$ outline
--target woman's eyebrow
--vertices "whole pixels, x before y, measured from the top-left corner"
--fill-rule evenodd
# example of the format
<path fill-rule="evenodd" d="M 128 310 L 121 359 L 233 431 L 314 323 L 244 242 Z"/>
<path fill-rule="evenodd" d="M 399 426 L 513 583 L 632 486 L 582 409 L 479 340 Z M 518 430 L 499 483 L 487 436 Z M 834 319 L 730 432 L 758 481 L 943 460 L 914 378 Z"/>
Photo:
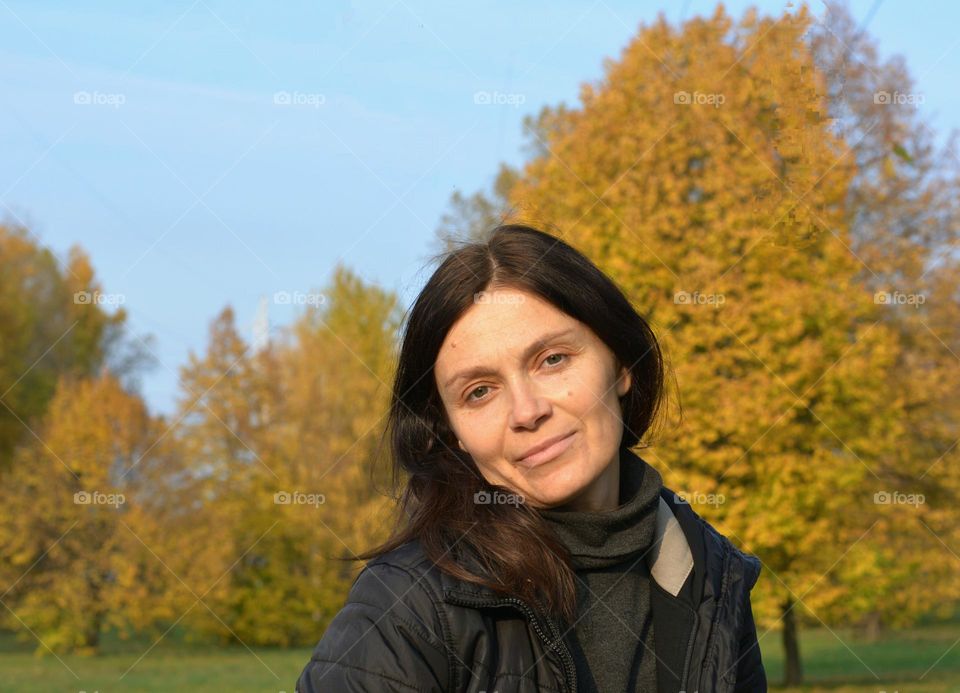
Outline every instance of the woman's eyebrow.
<path fill-rule="evenodd" d="M 521 355 L 521 360 L 525 360 L 552 341 L 562 337 L 572 336 L 575 332 L 573 327 L 548 333 L 541 336 L 528 346 L 524 350 Z M 459 372 L 450 377 L 446 382 L 444 387 L 449 388 L 461 380 L 477 377 L 496 374 L 496 370 L 487 366 L 475 366 Z"/>

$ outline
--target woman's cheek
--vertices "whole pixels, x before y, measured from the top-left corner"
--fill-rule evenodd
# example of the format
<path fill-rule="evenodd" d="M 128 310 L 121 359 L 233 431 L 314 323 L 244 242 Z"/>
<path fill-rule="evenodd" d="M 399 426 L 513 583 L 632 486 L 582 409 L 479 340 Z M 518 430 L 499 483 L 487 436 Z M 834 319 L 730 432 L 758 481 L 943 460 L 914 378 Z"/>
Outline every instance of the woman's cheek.
<path fill-rule="evenodd" d="M 583 385 L 581 377 L 575 373 L 565 373 L 558 377 L 555 392 L 555 396 L 559 399 L 570 400 L 576 397 L 578 393 L 583 390 Z"/>
<path fill-rule="evenodd" d="M 488 447 L 498 424 L 502 418 L 501 405 L 497 402 L 491 401 L 477 408 L 465 410 L 460 419 L 460 430 L 464 432 L 465 436 L 464 440 L 471 439 L 476 447 Z"/>

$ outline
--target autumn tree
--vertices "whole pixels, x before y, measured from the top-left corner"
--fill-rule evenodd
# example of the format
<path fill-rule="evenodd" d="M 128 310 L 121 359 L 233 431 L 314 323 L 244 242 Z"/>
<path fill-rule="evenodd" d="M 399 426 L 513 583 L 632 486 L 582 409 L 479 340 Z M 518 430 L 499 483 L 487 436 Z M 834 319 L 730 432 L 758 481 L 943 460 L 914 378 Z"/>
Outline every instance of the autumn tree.
<path fill-rule="evenodd" d="M 711 18 L 694 18 L 675 29 L 662 17 L 640 31 L 596 84 L 582 85 L 579 108 L 546 107 L 525 123 L 534 153 L 501 201 L 476 199 L 467 210 L 514 209 L 511 220 L 543 224 L 591 257 L 623 287 L 659 332 L 669 358 L 683 415 L 650 452 L 671 487 L 685 491 L 711 520 L 764 562 L 764 576 L 753 595 L 764 645 L 767 628 L 782 629 L 787 684 L 802 680 L 797 631 L 801 623 L 846 623 L 880 613 L 902 625 L 939 601 L 957 597 L 955 571 L 936 541 L 956 535 L 954 445 L 957 438 L 956 338 L 957 292 L 950 248 L 955 248 L 956 179 L 934 175 L 940 168 L 902 110 L 882 109 L 882 89 L 910 90 L 902 72 L 877 71 L 894 80 L 872 85 L 827 39 L 804 6 L 777 19 L 749 10 L 736 24 L 719 5 Z M 915 296 L 935 290 L 937 298 L 919 311 L 884 300 L 895 292 Z M 894 507 L 877 501 L 894 493 L 916 497 L 926 490 L 932 503 Z M 480 238 L 490 215 L 468 214 L 468 235 Z M 880 112 L 884 119 L 875 131 L 869 114 Z M 844 81 L 846 105 L 838 97 L 837 81 Z"/>
<path fill-rule="evenodd" d="M 226 641 L 275 645 L 312 644 L 339 608 L 356 567 L 335 557 L 354 554 L 383 538 L 386 500 L 376 492 L 386 479 L 373 465 L 389 397 L 389 383 L 398 318 L 395 295 L 364 284 L 353 273 L 338 267 L 327 290 L 316 293 L 291 326 L 275 333 L 263 348 L 254 351 L 236 329 L 232 310 L 226 308 L 212 325 L 206 355 L 192 357 L 181 373 L 182 395 L 175 438 L 193 479 L 205 490 L 197 498 L 193 545 L 207 565 L 216 566 L 203 583 L 190 587 L 205 598 L 187 620 L 196 630 Z"/>
<path fill-rule="evenodd" d="M 94 379 L 60 378 L 49 407 L 39 427 L 39 441 L 18 448 L 16 463 L 6 474 L 0 494 L 4 511 L 0 518 L 0 564 L 5 590 L 0 599 L 6 607 L 3 622 L 25 640 L 38 639 L 37 650 L 96 652 L 101 634 L 111 627 L 125 628 L 125 615 L 113 606 L 127 601 L 124 591 L 128 587 L 120 576 L 129 572 L 129 556 L 137 541 L 123 524 L 135 499 L 125 483 L 124 472 L 147 452 L 154 437 L 151 420 L 142 399 L 124 390 L 115 377 L 107 372 Z"/>
<path fill-rule="evenodd" d="M 79 246 L 71 247 L 63 267 L 49 249 L 42 246 L 25 227 L 0 223 L 0 475 L 9 467 L 15 444 L 32 438 L 30 427 L 44 413 L 54 393 L 60 375 L 80 377 L 96 375 L 104 365 L 122 379 L 132 378 L 150 362 L 140 343 L 125 340 L 126 315 L 121 301 L 116 296 L 104 293 L 88 257 Z"/>
<path fill-rule="evenodd" d="M 870 572 L 869 586 L 852 596 L 857 614 L 868 611 L 862 623 L 874 637 L 883 625 L 902 626 L 933 609 L 946 616 L 960 596 L 956 547 L 960 546 L 960 525 L 956 517 L 960 486 L 957 443 L 960 438 L 960 370 L 955 367 L 960 348 L 960 275 L 956 253 L 960 203 L 955 131 L 943 149 L 934 145 L 934 135 L 917 106 L 925 96 L 918 91 L 901 56 L 881 61 L 874 41 L 855 25 L 848 12 L 840 5 L 828 4 L 822 21 L 813 28 L 810 39 L 817 62 L 827 79 L 828 102 L 835 130 L 844 138 L 856 160 L 856 172 L 848 191 L 852 253 L 860 262 L 859 281 L 883 301 L 882 321 L 897 332 L 900 344 L 896 365 L 888 371 L 892 389 L 902 401 L 904 443 L 874 466 L 889 493 L 919 494 L 925 501 L 913 507 L 890 503 L 880 508 L 876 526 L 852 552 L 856 558 L 841 565 L 856 576 L 857 570 Z"/>
<path fill-rule="evenodd" d="M 442 216 L 436 232 L 436 238 L 439 252 L 447 252 L 453 249 L 458 242 L 468 242 L 482 240 L 485 233 L 510 216 L 511 212 L 508 199 L 509 192 L 516 183 L 518 172 L 507 164 L 501 164 L 489 192 L 478 192 L 468 197 L 458 190 L 454 192 L 449 202 L 450 209 Z"/>

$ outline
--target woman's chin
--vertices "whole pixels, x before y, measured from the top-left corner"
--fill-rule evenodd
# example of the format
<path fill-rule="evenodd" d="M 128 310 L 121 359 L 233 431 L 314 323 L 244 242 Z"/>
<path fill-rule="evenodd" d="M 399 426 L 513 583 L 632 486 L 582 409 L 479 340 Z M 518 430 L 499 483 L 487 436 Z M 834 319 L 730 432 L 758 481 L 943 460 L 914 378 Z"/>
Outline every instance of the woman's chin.
<path fill-rule="evenodd" d="M 574 485 L 560 484 L 544 484 L 532 490 L 526 496 L 525 503 L 537 509 L 551 509 L 568 504 L 576 498 L 581 490 L 578 486 Z"/>

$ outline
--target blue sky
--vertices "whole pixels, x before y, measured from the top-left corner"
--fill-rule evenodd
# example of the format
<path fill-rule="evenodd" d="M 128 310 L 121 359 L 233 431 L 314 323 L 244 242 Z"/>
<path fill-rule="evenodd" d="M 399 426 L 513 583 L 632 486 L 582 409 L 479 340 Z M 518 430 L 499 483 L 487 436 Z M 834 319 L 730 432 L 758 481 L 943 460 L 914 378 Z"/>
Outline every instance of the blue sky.
<path fill-rule="evenodd" d="M 156 3 L 96 2 L 0 2 L 0 217 L 22 222 L 61 258 L 74 242 L 88 250 L 106 292 L 123 295 L 132 332 L 154 334 L 158 366 L 143 377 L 143 392 L 154 412 L 171 413 L 178 388 L 176 372 L 190 351 L 204 352 L 209 321 L 229 303 L 249 339 L 261 297 L 280 291 L 316 292 L 341 260 L 366 280 L 398 292 L 407 307 L 423 283 L 436 225 L 454 189 L 470 193 L 487 186 L 501 161 L 518 164 L 523 160 L 521 118 L 547 104 L 576 104 L 580 83 L 600 78 L 604 57 L 616 58 L 642 22 L 651 23 L 661 10 L 671 22 L 714 11 L 715 2 L 542 2 L 432 3 L 404 0 L 369 3 L 233 2 L 198 0 Z M 960 97 L 955 76 L 960 73 L 960 5 L 867 0 L 848 5 L 857 21 L 865 19 L 884 56 L 903 54 L 925 102 L 919 106 L 941 136 L 960 126 Z M 737 19 L 749 4 L 778 16 L 785 2 L 727 2 L 724 6 Z M 475 104 L 477 91 L 522 96 L 522 103 Z M 270 305 L 270 324 L 276 326 L 290 322 L 295 306 Z M 275 103 L 278 91 L 289 94 L 290 103 Z M 822 16 L 823 5 L 810 3 L 811 11 Z"/>

